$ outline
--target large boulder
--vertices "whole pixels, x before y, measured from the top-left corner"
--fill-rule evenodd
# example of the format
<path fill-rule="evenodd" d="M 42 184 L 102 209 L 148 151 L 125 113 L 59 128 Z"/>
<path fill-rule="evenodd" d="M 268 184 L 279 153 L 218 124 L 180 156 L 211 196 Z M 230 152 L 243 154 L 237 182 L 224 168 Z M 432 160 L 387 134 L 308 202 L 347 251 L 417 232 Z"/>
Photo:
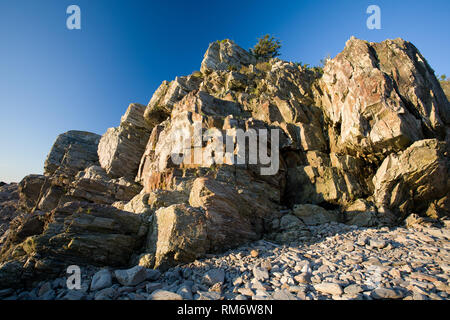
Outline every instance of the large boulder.
<path fill-rule="evenodd" d="M 210 44 L 204 56 L 201 66 L 201 71 L 205 73 L 210 72 L 214 70 L 227 71 L 232 69 L 239 70 L 242 65 L 256 64 L 256 58 L 247 51 L 243 49 L 230 40 L 227 39 L 222 41 L 217 41 Z"/>
<path fill-rule="evenodd" d="M 26 211 L 30 211 L 34 209 L 39 199 L 41 193 L 41 189 L 42 189 L 47 179 L 44 175 L 36 175 L 32 174 L 34 175 L 29 175 L 23 178 L 19 184 L 18 188 L 20 199 L 19 203 L 21 208 Z"/>
<path fill-rule="evenodd" d="M 98 155 L 100 164 L 110 176 L 117 178 L 120 177 L 125 177 L 133 180 L 138 170 L 140 160 L 144 151 L 151 131 L 151 127 L 145 120 L 143 116 L 146 107 L 139 104 L 131 104 L 122 118 L 119 127 L 115 128 L 109 128 L 102 137 L 98 146 Z"/>
<path fill-rule="evenodd" d="M 410 212 L 419 213 L 425 212 L 433 201 L 438 200 L 444 197 L 448 194 L 450 189 L 449 180 L 449 169 L 450 167 L 448 151 L 448 147 L 445 142 L 442 142 L 435 139 L 429 139 L 416 142 L 404 151 L 396 154 L 389 155 L 382 163 L 373 179 L 373 183 L 375 187 L 374 196 L 379 213 L 389 220 L 395 220 L 399 218 L 405 218 Z"/>
<path fill-rule="evenodd" d="M 44 169 L 44 174 L 47 176 L 51 176 L 55 174 L 64 174 L 70 176 L 74 176 L 78 171 L 82 170 L 91 165 L 98 164 L 97 148 L 100 139 L 99 135 L 93 133 L 81 131 L 69 131 L 58 136 L 49 153 L 45 162 Z"/>
<path fill-rule="evenodd" d="M 208 252 L 210 247 L 206 226 L 206 218 L 204 213 L 200 210 L 184 204 L 176 204 L 168 207 L 157 210 L 155 216 L 155 220 L 149 242 L 147 248 L 155 253 L 155 263 L 154 267 L 165 269 L 181 263 L 193 261 Z"/>
<path fill-rule="evenodd" d="M 248 190 L 243 189 L 238 180 L 236 185 L 229 183 L 221 182 L 211 178 L 206 177 L 196 179 L 193 185 L 189 201 L 191 206 L 202 208 L 205 212 L 207 217 L 208 233 L 211 243 L 212 250 L 217 251 L 221 251 L 246 242 L 257 240 L 262 236 L 264 229 L 264 220 L 277 215 L 277 209 L 273 202 L 266 198 L 264 184 L 260 182 L 254 181 L 255 185 L 260 184 L 261 189 L 259 195 L 255 188 Z"/>
<path fill-rule="evenodd" d="M 399 151 L 407 147 L 412 143 L 427 136 L 443 137 L 446 133 L 444 127 L 450 123 L 450 106 L 429 65 L 413 45 L 400 39 L 385 41 L 381 43 L 373 43 L 353 38 L 348 41 L 344 50 L 333 59 L 328 61 L 324 69 L 324 74 L 320 82 L 321 92 L 319 99 L 325 113 L 331 124 L 329 133 L 332 151 L 364 156 L 374 155 L 382 159 L 386 153 Z"/>

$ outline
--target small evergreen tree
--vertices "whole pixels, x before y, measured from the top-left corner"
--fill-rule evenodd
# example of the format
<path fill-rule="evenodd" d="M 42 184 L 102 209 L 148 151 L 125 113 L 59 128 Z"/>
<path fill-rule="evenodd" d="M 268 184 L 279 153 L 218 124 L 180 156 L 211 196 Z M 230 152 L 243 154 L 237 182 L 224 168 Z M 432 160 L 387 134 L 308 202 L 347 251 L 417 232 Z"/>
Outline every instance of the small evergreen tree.
<path fill-rule="evenodd" d="M 250 51 L 257 59 L 262 60 L 268 60 L 272 58 L 276 57 L 280 55 L 279 50 L 281 47 L 281 42 L 273 37 L 269 37 L 271 36 L 267 34 L 262 37 L 258 39 L 258 42 Z"/>
<path fill-rule="evenodd" d="M 444 74 L 440 76 L 440 81 L 446 81 L 446 77 L 447 78 L 445 74 Z"/>

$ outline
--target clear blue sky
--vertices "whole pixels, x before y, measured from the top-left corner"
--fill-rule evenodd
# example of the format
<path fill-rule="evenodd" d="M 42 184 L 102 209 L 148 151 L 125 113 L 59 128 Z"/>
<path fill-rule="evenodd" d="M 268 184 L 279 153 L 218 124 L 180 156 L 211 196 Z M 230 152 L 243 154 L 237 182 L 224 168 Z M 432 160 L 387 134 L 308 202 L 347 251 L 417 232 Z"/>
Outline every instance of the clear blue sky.
<path fill-rule="evenodd" d="M 270 33 L 282 40 L 282 59 L 317 65 L 320 59 L 329 54 L 333 56 L 340 52 L 351 35 L 371 41 L 381 41 L 387 38 L 401 37 L 414 43 L 428 60 L 437 73 L 450 75 L 449 42 L 450 1 L 379 1 L 334 0 L 330 1 L 266 1 L 262 0 L 216 1 L 70 0 L 0 0 L 0 181 L 18 181 L 28 173 L 41 173 L 46 155 L 58 134 L 74 129 L 103 134 L 108 127 L 116 126 L 129 103 L 136 102 L 147 104 L 156 88 L 164 80 L 172 80 L 178 75 L 186 75 L 198 69 L 209 43 L 219 39 L 230 38 L 246 49 L 252 47 L 260 35 Z M 66 26 L 66 7 L 75 3 L 81 8 L 82 30 L 68 30 Z M 381 7 L 382 30 L 370 30 L 366 28 L 366 9 L 371 3 Z"/>

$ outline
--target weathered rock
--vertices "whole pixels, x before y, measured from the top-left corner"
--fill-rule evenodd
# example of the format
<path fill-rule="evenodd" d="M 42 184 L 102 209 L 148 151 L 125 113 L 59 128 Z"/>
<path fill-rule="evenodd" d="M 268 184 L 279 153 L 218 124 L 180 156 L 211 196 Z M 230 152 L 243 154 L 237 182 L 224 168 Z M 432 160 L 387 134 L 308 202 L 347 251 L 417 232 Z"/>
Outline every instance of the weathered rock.
<path fill-rule="evenodd" d="M 379 212 L 388 222 L 392 222 L 399 218 L 405 218 L 409 211 L 413 210 L 417 213 L 425 212 L 432 201 L 441 198 L 447 194 L 450 187 L 448 183 L 448 177 L 449 159 L 446 144 L 435 139 L 430 139 L 416 142 L 403 152 L 389 155 L 383 162 L 373 179 L 375 187 L 374 197 Z"/>
<path fill-rule="evenodd" d="M 82 171 L 80 171 L 75 178 L 75 179 L 68 188 L 66 201 L 73 200 L 80 200 L 93 202 L 101 204 L 113 204 L 114 202 L 121 201 L 128 202 L 134 198 L 141 191 L 142 187 L 131 180 L 131 181 L 123 177 L 112 179 L 107 175 L 104 169 L 99 166 L 91 166 Z M 123 209 L 127 211 L 131 211 L 124 208 Z"/>
<path fill-rule="evenodd" d="M 96 293 L 94 299 L 97 300 L 111 300 L 115 299 L 118 295 L 118 294 L 117 290 L 113 287 L 108 287 L 110 288 L 106 288 L 97 292 Z"/>
<path fill-rule="evenodd" d="M 146 283 L 146 292 L 150 294 L 157 290 L 162 289 L 163 285 L 161 283 L 157 282 Z"/>
<path fill-rule="evenodd" d="M 69 290 L 65 296 L 61 298 L 63 299 L 61 300 L 70 300 L 72 301 L 83 300 L 86 298 L 86 294 L 84 292 L 77 290 Z"/>
<path fill-rule="evenodd" d="M 138 265 L 147 268 L 151 268 L 154 266 L 155 262 L 155 257 L 154 253 L 144 253 L 146 254 L 142 254 L 139 258 Z"/>
<path fill-rule="evenodd" d="M 272 295 L 272 298 L 275 300 L 299 300 L 299 299 L 295 297 L 292 293 L 285 289 L 276 289 Z"/>
<path fill-rule="evenodd" d="M 324 293 L 334 295 L 341 295 L 343 292 L 342 288 L 337 284 L 336 283 L 324 282 L 322 283 L 321 283 L 314 285 L 315 290 Z"/>
<path fill-rule="evenodd" d="M 100 139 L 99 135 L 93 133 L 80 131 L 69 131 L 58 136 L 45 162 L 44 169 L 45 176 L 49 176 L 57 174 L 64 174 L 68 176 L 74 176 L 79 171 L 83 170 L 88 166 L 98 164 L 97 148 Z"/>
<path fill-rule="evenodd" d="M 295 205 L 293 210 L 293 214 L 297 217 L 301 219 L 306 225 L 316 225 L 323 224 L 331 222 L 339 222 L 340 218 L 339 212 L 327 210 L 319 206 L 310 204 L 306 204 L 302 205 Z"/>
<path fill-rule="evenodd" d="M 206 52 L 201 66 L 201 72 L 206 73 L 216 70 L 221 70 L 226 71 L 231 69 L 240 70 L 241 66 L 244 65 L 255 64 L 256 60 L 249 52 L 236 45 L 233 41 L 227 39 L 222 41 L 217 41 L 210 44 Z"/>
<path fill-rule="evenodd" d="M 356 284 L 353 284 L 346 286 L 344 289 L 345 294 L 356 295 L 362 292 L 363 292 L 363 290 L 361 286 Z"/>
<path fill-rule="evenodd" d="M 252 235 L 250 219 L 246 218 L 246 214 L 242 211 L 250 209 L 244 204 L 236 202 L 237 198 L 240 198 L 236 190 L 226 184 L 218 182 L 214 180 L 205 178 L 200 178 L 195 181 L 191 192 L 191 196 L 189 201 L 192 206 L 205 208 L 210 221 L 208 225 L 215 229 L 211 236 L 218 240 L 213 243 L 218 246 L 218 241 L 222 240 L 222 244 L 234 238 L 239 242 L 238 238 L 245 237 L 243 240 L 250 238 L 256 239 L 257 235 Z"/>
<path fill-rule="evenodd" d="M 150 198 L 149 200 L 150 195 L 145 193 L 139 193 L 123 206 L 123 210 L 125 211 L 132 212 L 138 214 L 149 214 L 153 213 L 153 211 L 150 205 Z"/>
<path fill-rule="evenodd" d="M 362 298 L 363 281 L 378 282 L 404 285 L 403 274 L 389 261 L 408 261 L 402 270 L 409 274 L 425 264 L 429 270 L 440 283 L 432 291 L 427 284 L 412 284 L 415 296 L 438 299 L 447 297 L 448 289 L 443 281 L 448 270 L 443 249 L 449 232 L 433 227 L 448 224 L 443 218 L 449 215 L 450 192 L 448 182 L 449 106 L 428 64 L 413 45 L 400 40 L 372 43 L 351 39 L 342 53 L 326 63 L 323 78 L 318 70 L 277 59 L 259 61 L 229 40 L 211 44 L 199 72 L 161 84 L 146 107 L 136 104 L 130 105 L 119 126 L 111 129 L 101 138 L 93 134 L 71 131 L 58 137 L 45 163 L 45 176 L 27 176 L 19 186 L 21 214 L 16 210 L 17 200 L 0 189 L 0 210 L 9 228 L 0 239 L 0 287 L 22 287 L 61 273 L 69 264 L 107 266 L 117 269 L 139 264 L 131 269 L 117 271 L 116 276 L 122 288 L 97 274 L 90 283 L 83 281 L 82 299 L 146 299 L 184 298 L 206 300 L 229 299 L 240 293 L 254 299 L 308 299 L 338 297 L 344 299 Z M 272 159 L 279 159 L 279 170 L 274 174 L 264 175 L 262 162 L 235 164 L 236 160 L 263 140 L 261 129 L 268 130 Z M 408 237 L 389 239 L 390 229 L 368 230 L 364 238 L 354 239 L 362 227 L 391 224 L 407 216 L 406 225 L 420 228 L 420 246 L 415 241 L 414 229 L 407 229 Z M 171 270 L 162 277 L 153 267 L 163 270 L 263 238 L 256 246 L 245 247 L 244 252 Z M 17 292 L 14 297 L 21 299 L 61 299 L 67 292 L 47 283 L 29 291 Z M 239 131 L 257 130 L 256 140 L 245 146 L 237 145 L 226 155 L 215 148 L 235 138 Z M 203 285 L 198 282 L 203 274 L 218 267 L 228 275 Z M 187 137 L 197 129 L 208 137 L 197 141 L 191 137 L 186 145 L 175 139 Z M 196 152 L 201 151 L 201 163 L 189 162 Z M 368 251 L 380 257 L 365 261 Z M 275 134 L 271 129 L 278 129 L 279 141 L 271 141 Z M 389 297 L 393 295 L 382 291 L 379 297 Z M 158 280 L 154 285 L 143 281 Z M 395 279 L 385 279 L 387 272 Z"/>
<path fill-rule="evenodd" d="M 155 215 L 156 220 L 152 232 L 149 248 L 155 250 L 155 267 L 164 269 L 180 263 L 192 261 L 206 253 L 209 248 L 209 243 L 205 226 L 205 220 L 204 213 L 197 209 L 181 204 L 159 209 Z"/>
<path fill-rule="evenodd" d="M 18 183 L 12 183 L 10 184 L 3 184 L 0 188 L 0 249 L 6 237 L 5 232 L 9 229 L 11 221 L 13 220 L 22 213 L 19 207 L 19 202 Z"/>
<path fill-rule="evenodd" d="M 202 81 L 202 77 L 195 74 L 185 77 L 178 77 L 172 82 L 163 81 L 163 82 L 153 95 L 144 113 L 144 117 L 151 127 L 155 127 L 169 117 L 174 105 L 190 92 L 198 89 L 200 84 Z"/>
<path fill-rule="evenodd" d="M 121 120 L 120 126 L 116 128 L 110 128 L 102 137 L 98 146 L 98 155 L 100 164 L 106 171 L 110 175 L 114 177 L 124 177 L 132 179 L 136 176 L 141 158 L 146 146 L 151 131 L 151 127 L 144 119 L 143 115 L 145 110 L 145 106 L 138 104 L 131 104 L 124 115 Z"/>
<path fill-rule="evenodd" d="M 377 209 L 373 204 L 363 199 L 359 199 L 344 209 L 345 219 L 346 217 L 346 223 L 352 225 L 356 225 L 360 227 L 369 227 L 376 226 L 378 223 Z"/>
<path fill-rule="evenodd" d="M 112 286 L 112 279 L 111 272 L 107 269 L 103 269 L 94 274 L 90 286 L 90 290 L 92 291 L 96 291 L 107 288 Z"/>
<path fill-rule="evenodd" d="M 41 193 L 41 190 L 46 180 L 46 177 L 42 175 L 28 175 L 22 179 L 22 180 L 19 184 L 19 188 L 20 200 L 19 204 L 22 209 L 29 212 L 34 209 L 37 204 L 37 202 Z"/>
<path fill-rule="evenodd" d="M 273 229 L 273 233 L 267 235 L 267 238 L 274 241 L 278 243 L 287 243 L 295 241 L 303 240 L 309 237 L 310 233 L 305 223 L 295 216 L 290 214 L 285 214 L 279 221 L 279 226 Z"/>
<path fill-rule="evenodd" d="M 20 236 L 20 232 L 11 235 L 11 237 L 20 237 L 18 241 L 11 240 L 9 245 L 3 248 L 0 258 L 4 261 L 12 258 L 15 260 L 26 259 L 31 278 L 36 277 L 45 278 L 59 272 L 64 265 L 72 264 L 81 265 L 86 264 L 116 266 L 124 265 L 128 263 L 133 252 L 142 246 L 148 229 L 145 222 L 137 215 L 121 211 L 109 206 L 77 202 L 70 202 L 54 210 L 50 215 L 44 216 L 32 215 L 18 228 L 24 235 Z M 20 281 L 20 277 L 16 277 L 15 281 Z"/>
<path fill-rule="evenodd" d="M 377 288 L 371 292 L 371 296 L 375 299 L 399 299 L 403 298 L 403 294 L 400 292 L 396 290 L 384 288 Z"/>
<path fill-rule="evenodd" d="M 365 182 L 363 176 L 363 166 L 361 161 L 354 157 L 346 155 L 341 156 L 333 153 L 329 155 L 322 152 L 314 151 L 310 151 L 305 154 L 303 161 L 296 161 L 289 166 L 287 173 L 286 191 L 285 198 L 289 205 L 305 203 L 317 204 L 328 203 L 335 205 L 347 205 L 358 198 L 370 194 L 370 189 L 365 186 Z"/>
<path fill-rule="evenodd" d="M 119 283 L 125 286 L 135 286 L 144 281 L 147 279 L 147 269 L 141 266 L 136 266 L 132 268 L 124 270 L 115 270 L 114 274 L 116 278 Z"/>
<path fill-rule="evenodd" d="M 450 106 L 437 81 L 431 68 L 413 45 L 400 39 L 390 40 L 375 44 L 353 38 L 347 42 L 344 51 L 335 58 L 327 62 L 321 82 L 322 94 L 320 98 L 325 114 L 331 121 L 333 134 L 330 138 L 332 151 L 341 151 L 351 154 L 361 153 L 369 155 L 374 154 L 381 156 L 383 152 L 395 152 L 403 149 L 413 142 L 424 138 L 424 134 L 430 133 L 442 136 L 443 127 L 450 122 Z M 424 133 L 422 127 L 426 128 Z"/>
<path fill-rule="evenodd" d="M 193 297 L 190 285 L 184 284 L 177 290 L 177 294 L 178 294 L 183 297 L 184 300 L 193 300 Z"/>

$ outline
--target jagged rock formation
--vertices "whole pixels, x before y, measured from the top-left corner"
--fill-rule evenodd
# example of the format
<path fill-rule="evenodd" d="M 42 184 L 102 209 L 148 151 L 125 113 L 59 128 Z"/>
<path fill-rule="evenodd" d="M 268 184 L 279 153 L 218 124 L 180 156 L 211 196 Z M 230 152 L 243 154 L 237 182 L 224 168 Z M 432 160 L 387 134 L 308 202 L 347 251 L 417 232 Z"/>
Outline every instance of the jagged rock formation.
<path fill-rule="evenodd" d="M 18 184 L 16 183 L 7 184 L 0 181 L 0 249 L 3 244 L 6 237 L 6 233 L 10 227 L 10 223 L 18 216 L 22 213 L 19 208 L 19 199 Z"/>
<path fill-rule="evenodd" d="M 43 176 L 33 175 L 25 177 L 18 187 L 19 197 L 12 200 L 25 212 L 11 222 L 0 252 L 0 286 L 16 286 L 57 271 L 70 263 L 118 266 L 136 265 L 164 269 L 199 258 L 207 254 L 220 252 L 264 237 L 276 242 L 305 241 L 311 236 L 309 228 L 329 222 L 365 226 L 395 225 L 408 218 L 410 222 L 423 218 L 438 222 L 449 215 L 450 187 L 449 178 L 450 104 L 427 61 L 411 43 L 399 39 L 373 43 L 353 38 L 347 42 L 344 51 L 328 62 L 322 72 L 276 58 L 260 62 L 230 40 L 211 43 L 201 65 L 201 71 L 160 84 L 147 106 L 131 103 L 118 127 L 110 129 L 102 136 L 73 130 L 58 137 L 47 159 Z M 258 158 L 256 162 L 235 163 L 245 155 L 249 155 L 252 147 L 267 142 L 271 162 Z M 253 143 L 244 147 L 236 143 L 238 132 L 254 132 Z M 233 149 L 217 153 L 217 146 L 230 142 Z M 267 175 L 276 158 L 278 165 L 274 173 Z M 196 141 L 196 131 L 202 138 Z M 202 161 L 195 161 L 198 154 Z"/>
<path fill-rule="evenodd" d="M 143 115 L 145 110 L 145 106 L 138 104 L 131 104 L 122 118 L 119 128 L 111 128 L 101 137 L 98 147 L 98 156 L 101 167 L 105 169 L 106 173 L 113 177 L 124 177 L 133 179 L 136 175 L 141 156 L 147 143 L 151 128 L 149 124 L 144 120 Z"/>

